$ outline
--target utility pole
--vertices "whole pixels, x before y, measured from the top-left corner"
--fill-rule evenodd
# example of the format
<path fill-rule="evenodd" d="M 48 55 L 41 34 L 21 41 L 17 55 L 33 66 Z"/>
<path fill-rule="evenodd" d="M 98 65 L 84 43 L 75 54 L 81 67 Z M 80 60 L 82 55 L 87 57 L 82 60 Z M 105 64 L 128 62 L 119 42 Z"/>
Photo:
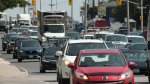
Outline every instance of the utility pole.
<path fill-rule="evenodd" d="M 28 4 L 28 14 L 30 14 L 30 12 L 29 8 L 30 8 Z M 30 3 L 30 0 L 27 1 Z"/>
<path fill-rule="evenodd" d="M 24 15 L 25 13 L 25 0 L 24 1 Z"/>
<path fill-rule="evenodd" d="M 85 18 L 84 22 L 85 20 L 84 24 L 85 22 L 84 29 L 84 34 L 88 33 L 87 32 L 87 4 L 86 0 L 85 1 Z"/>
<path fill-rule="evenodd" d="M 56 1 L 56 11 L 57 9 L 57 0 Z"/>
<path fill-rule="evenodd" d="M 72 26 L 73 28 L 73 0 L 72 1 L 71 10 L 71 14 Z"/>
<path fill-rule="evenodd" d="M 144 30 L 143 27 L 143 0 L 141 0 L 141 18 L 142 16 L 141 25 L 141 30 L 143 31 Z"/>
<path fill-rule="evenodd" d="M 40 11 L 41 9 L 41 0 L 40 1 Z"/>
<path fill-rule="evenodd" d="M 51 1 L 51 11 L 52 9 L 52 0 Z"/>
<path fill-rule="evenodd" d="M 129 0 L 127 0 L 127 25 L 128 31 L 128 35 L 130 35 L 130 30 L 129 17 Z"/>

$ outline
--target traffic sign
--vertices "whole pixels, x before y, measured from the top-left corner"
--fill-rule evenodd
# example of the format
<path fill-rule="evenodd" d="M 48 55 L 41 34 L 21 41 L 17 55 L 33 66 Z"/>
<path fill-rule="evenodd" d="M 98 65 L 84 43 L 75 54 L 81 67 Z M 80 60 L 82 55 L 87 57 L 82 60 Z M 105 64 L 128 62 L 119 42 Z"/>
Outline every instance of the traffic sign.
<path fill-rule="evenodd" d="M 85 11 L 80 11 L 80 16 L 81 16 L 85 15 Z"/>
<path fill-rule="evenodd" d="M 33 10 L 33 8 L 29 8 L 29 10 Z"/>

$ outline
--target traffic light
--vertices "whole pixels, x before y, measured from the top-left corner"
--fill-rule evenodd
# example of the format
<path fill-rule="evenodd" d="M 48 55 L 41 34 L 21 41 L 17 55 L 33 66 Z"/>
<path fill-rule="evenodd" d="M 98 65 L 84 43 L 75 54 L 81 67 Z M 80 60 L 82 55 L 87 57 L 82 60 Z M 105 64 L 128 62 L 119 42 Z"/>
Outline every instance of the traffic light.
<path fill-rule="evenodd" d="M 35 9 L 34 11 L 34 15 L 37 15 L 37 11 Z"/>
<path fill-rule="evenodd" d="M 143 20 L 143 16 L 140 16 L 140 20 L 142 21 Z"/>
<path fill-rule="evenodd" d="M 117 5 L 122 5 L 122 0 L 117 0 Z"/>
<path fill-rule="evenodd" d="M 32 6 L 35 6 L 36 4 L 36 0 L 32 0 Z"/>
<path fill-rule="evenodd" d="M 72 0 L 68 0 L 68 5 L 71 6 L 72 6 Z"/>
<path fill-rule="evenodd" d="M 82 5 L 81 7 L 81 11 L 84 11 L 84 7 Z"/>

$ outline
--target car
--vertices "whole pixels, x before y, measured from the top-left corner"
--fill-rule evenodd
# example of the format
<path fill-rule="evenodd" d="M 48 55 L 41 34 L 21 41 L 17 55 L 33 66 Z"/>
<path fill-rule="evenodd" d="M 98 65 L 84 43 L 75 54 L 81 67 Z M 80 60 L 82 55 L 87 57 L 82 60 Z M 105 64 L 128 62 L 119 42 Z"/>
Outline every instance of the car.
<path fill-rule="evenodd" d="M 38 31 L 38 26 L 28 26 L 30 32 L 31 31 Z"/>
<path fill-rule="evenodd" d="M 59 84 L 61 83 L 62 84 L 66 84 L 67 81 L 68 83 L 69 77 L 69 68 L 66 66 L 70 63 L 73 63 L 76 57 L 80 50 L 87 49 L 108 49 L 108 48 L 104 41 L 103 40 L 93 39 L 76 39 L 78 40 L 73 39 L 69 39 L 69 40 L 65 42 L 61 50 L 62 51 L 57 51 L 55 55 L 59 57 L 59 60 L 58 58 L 56 66 L 57 68 L 57 79 L 61 79 L 62 80 L 58 80 Z"/>
<path fill-rule="evenodd" d="M 45 47 L 47 48 L 43 48 L 43 53 L 40 59 L 40 71 L 39 69 L 40 73 L 44 73 L 46 69 L 47 70 L 56 70 L 56 66 L 57 58 L 55 58 L 55 55 L 56 51 L 60 51 L 61 49 L 61 47 Z"/>
<path fill-rule="evenodd" d="M 68 37 L 70 37 L 74 39 L 80 39 L 80 36 L 78 32 L 69 32 L 65 35 Z"/>
<path fill-rule="evenodd" d="M 9 41 L 9 37 L 13 35 L 19 35 L 15 33 L 8 33 L 4 35 L 5 36 L 1 38 L 2 40 L 2 49 L 4 52 L 6 48 L 7 50 L 7 42 Z"/>
<path fill-rule="evenodd" d="M 17 33 L 19 28 L 12 28 L 10 32 L 10 33 L 14 32 Z"/>
<path fill-rule="evenodd" d="M 22 36 L 27 37 L 30 35 L 30 31 L 23 31 L 22 34 Z"/>
<path fill-rule="evenodd" d="M 113 45 L 114 43 L 116 47 L 125 47 L 125 46 L 128 42 L 128 40 L 126 36 L 122 34 L 109 34 L 105 35 L 105 41 L 112 41 L 113 43 Z"/>
<path fill-rule="evenodd" d="M 27 59 L 40 59 L 40 57 L 42 54 L 43 50 L 38 40 L 33 39 L 31 40 L 22 40 L 19 45 L 17 52 L 18 56 L 17 54 L 18 58 L 18 62 L 22 62 L 22 60 Z"/>
<path fill-rule="evenodd" d="M 131 50 L 127 51 L 122 51 L 122 52 L 124 55 L 126 59 L 128 64 L 131 62 L 131 61 L 136 63 L 136 65 L 134 66 L 130 66 L 129 65 L 130 69 L 132 69 L 134 73 L 138 73 L 147 75 L 148 73 L 147 63 L 145 62 L 147 59 L 147 53 L 143 50 Z"/>
<path fill-rule="evenodd" d="M 106 44 L 108 48 L 115 48 L 115 44 L 114 46 L 113 42 L 109 41 L 105 41 Z"/>
<path fill-rule="evenodd" d="M 37 39 L 38 35 L 37 37 L 38 33 L 37 31 L 30 31 L 29 37 L 34 38 L 32 39 Z"/>
<path fill-rule="evenodd" d="M 73 28 L 69 28 L 68 31 L 69 32 L 74 32 Z"/>
<path fill-rule="evenodd" d="M 129 66 L 128 64 L 124 56 L 120 50 L 114 49 L 87 49 L 85 50 L 81 50 L 73 63 L 69 63 L 68 66 L 70 69 L 69 75 L 70 79 L 70 84 L 134 84 L 134 76 L 133 71 L 128 67 L 130 66 L 134 66 L 137 65 L 133 62 L 129 62 Z M 60 78 L 59 80 L 61 80 Z"/>
<path fill-rule="evenodd" d="M 139 33 L 140 36 L 143 36 L 143 31 L 139 30 L 136 30 L 131 32 L 135 32 Z"/>
<path fill-rule="evenodd" d="M 8 33 L 8 29 L 7 25 L 5 21 L 0 21 L 0 31 L 6 31 L 4 32 Z"/>
<path fill-rule="evenodd" d="M 12 53 L 10 52 L 13 51 L 13 47 L 16 39 L 19 37 L 23 37 L 24 36 L 16 35 L 12 35 L 14 36 L 10 36 L 9 41 L 7 43 L 7 54 L 8 54 Z"/>
<path fill-rule="evenodd" d="M 16 59 L 17 57 L 17 52 L 19 45 L 22 40 L 31 39 L 33 38 L 27 37 L 17 37 L 17 39 L 15 41 L 13 48 L 13 59 Z"/>
<path fill-rule="evenodd" d="M 145 38 L 144 40 L 143 36 L 130 35 L 126 35 L 127 38 L 129 42 L 135 43 L 146 43 Z M 129 40 L 130 40 L 131 41 L 129 41 Z"/>
<path fill-rule="evenodd" d="M 60 37 L 56 38 L 57 40 L 56 46 L 59 47 L 63 47 L 63 44 L 64 42 L 69 40 L 70 39 L 72 38 L 70 37 Z"/>
<path fill-rule="evenodd" d="M 93 39 L 93 35 L 89 34 L 84 34 L 83 37 L 83 39 Z"/>
<path fill-rule="evenodd" d="M 27 28 L 19 28 L 17 33 L 20 35 L 22 35 L 22 32 L 25 31 L 29 31 L 29 29 Z"/>
<path fill-rule="evenodd" d="M 103 38 L 101 39 L 105 40 L 105 35 L 108 34 L 114 34 L 114 32 L 105 31 L 102 31 L 94 33 L 94 39 L 96 39 Z"/>
<path fill-rule="evenodd" d="M 130 35 L 133 35 L 140 36 L 140 33 L 136 32 L 130 32 Z"/>
<path fill-rule="evenodd" d="M 147 43 L 128 43 L 124 46 L 130 50 L 143 50 L 147 49 Z"/>

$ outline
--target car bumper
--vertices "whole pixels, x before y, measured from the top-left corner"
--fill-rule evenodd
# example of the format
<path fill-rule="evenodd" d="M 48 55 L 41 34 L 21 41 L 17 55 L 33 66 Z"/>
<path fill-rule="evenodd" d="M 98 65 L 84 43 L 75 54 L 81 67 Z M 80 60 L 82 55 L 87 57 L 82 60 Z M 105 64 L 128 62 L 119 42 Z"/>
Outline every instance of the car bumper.
<path fill-rule="evenodd" d="M 9 50 L 13 51 L 13 46 L 11 45 L 9 46 L 8 47 Z"/>
<path fill-rule="evenodd" d="M 43 69 L 48 70 L 56 70 L 56 62 L 42 62 L 43 66 Z"/>
<path fill-rule="evenodd" d="M 38 55 L 20 55 L 19 58 L 24 59 L 39 59 L 41 57 Z"/>
<path fill-rule="evenodd" d="M 130 67 L 134 73 L 148 73 L 147 65 L 143 66 L 145 65 L 141 66 L 136 66 Z"/>

